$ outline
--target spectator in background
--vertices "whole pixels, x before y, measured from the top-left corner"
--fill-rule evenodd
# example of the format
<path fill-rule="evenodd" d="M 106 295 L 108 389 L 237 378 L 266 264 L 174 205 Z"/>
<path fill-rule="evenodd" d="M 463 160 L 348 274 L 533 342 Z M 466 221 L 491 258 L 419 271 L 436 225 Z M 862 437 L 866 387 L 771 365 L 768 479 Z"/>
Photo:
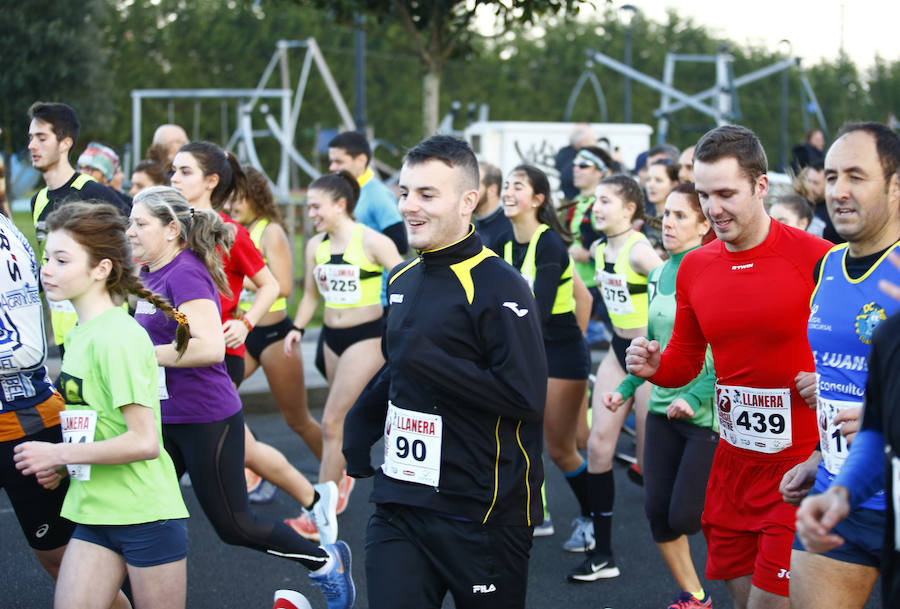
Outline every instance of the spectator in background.
<path fill-rule="evenodd" d="M 173 124 L 163 124 L 156 128 L 150 147 L 147 152 L 147 157 L 161 164 L 164 168 L 169 169 L 173 160 L 179 149 L 190 141 L 186 132 L 181 126 Z"/>
<path fill-rule="evenodd" d="M 693 162 L 694 146 L 692 145 L 683 150 L 678 160 L 679 169 L 678 173 L 679 183 L 693 183 L 694 179 L 693 170 Z"/>
<path fill-rule="evenodd" d="M 143 190 L 152 186 L 165 186 L 169 185 L 169 180 L 164 167 L 155 161 L 149 159 L 145 159 L 137 164 L 134 169 L 131 176 L 131 187 L 129 193 L 132 197 L 136 195 Z"/>
<path fill-rule="evenodd" d="M 673 165 L 679 163 L 680 154 L 678 149 L 670 144 L 664 144 L 652 148 L 645 152 L 639 154 L 635 162 L 633 173 L 641 187 L 645 190 L 650 166 L 656 161 L 668 159 Z"/>
<path fill-rule="evenodd" d="M 825 201 L 825 184 L 824 161 L 820 160 L 811 163 L 800 171 L 799 179 L 795 179 L 795 189 L 806 198 L 813 209 L 814 216 L 810 224 L 808 231 L 836 244 L 841 243 L 845 241 L 837 232 L 829 215 Z"/>
<path fill-rule="evenodd" d="M 560 187 L 567 201 L 574 200 L 579 194 L 579 187 L 574 183 L 573 164 L 576 155 L 580 149 L 591 146 L 597 146 L 598 142 L 596 136 L 590 126 L 585 123 L 577 123 L 573 128 L 570 138 L 570 144 L 559 150 L 555 158 L 555 165 L 559 173 Z"/>
<path fill-rule="evenodd" d="M 799 174 L 802 169 L 810 165 L 816 164 L 820 165 L 824 163 L 825 153 L 825 140 L 823 132 L 818 129 L 814 129 L 807 132 L 804 143 L 795 146 L 792 150 L 792 168 L 795 174 Z"/>
<path fill-rule="evenodd" d="M 499 200 L 502 183 L 502 175 L 498 167 L 490 163 L 482 162 L 479 166 L 480 181 L 479 186 L 479 200 L 473 214 L 475 229 L 481 237 L 484 245 L 499 255 L 503 256 L 503 245 L 512 239 L 513 233 L 511 222 L 504 213 Z"/>
<path fill-rule="evenodd" d="M 769 208 L 769 215 L 774 219 L 786 225 L 806 231 L 808 229 L 813 218 L 813 211 L 807 200 L 802 196 L 795 194 L 790 194 L 776 198 Z"/>
<path fill-rule="evenodd" d="M 92 177 L 101 184 L 114 190 L 118 196 L 130 206 L 132 198 L 127 194 L 120 191 L 121 183 L 118 188 L 113 187 L 112 183 L 116 175 L 120 170 L 120 162 L 118 154 L 110 147 L 97 142 L 91 142 L 78 158 L 76 166 L 79 172 Z"/>

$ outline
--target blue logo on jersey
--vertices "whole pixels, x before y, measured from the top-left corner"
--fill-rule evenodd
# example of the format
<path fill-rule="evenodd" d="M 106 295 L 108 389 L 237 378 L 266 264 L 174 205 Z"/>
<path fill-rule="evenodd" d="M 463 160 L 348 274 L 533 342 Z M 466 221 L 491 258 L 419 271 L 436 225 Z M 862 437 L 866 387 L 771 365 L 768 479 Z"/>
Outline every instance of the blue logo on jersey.
<path fill-rule="evenodd" d="M 867 345 L 871 344 L 873 335 L 876 328 L 887 316 L 883 308 L 876 303 L 871 302 L 864 305 L 858 313 L 856 317 L 856 321 L 855 325 L 857 334 L 860 340 Z"/>
<path fill-rule="evenodd" d="M 0 317 L 0 346 L 5 347 L 9 345 L 14 345 L 19 342 L 19 333 L 9 316 L 9 315 L 4 312 Z"/>

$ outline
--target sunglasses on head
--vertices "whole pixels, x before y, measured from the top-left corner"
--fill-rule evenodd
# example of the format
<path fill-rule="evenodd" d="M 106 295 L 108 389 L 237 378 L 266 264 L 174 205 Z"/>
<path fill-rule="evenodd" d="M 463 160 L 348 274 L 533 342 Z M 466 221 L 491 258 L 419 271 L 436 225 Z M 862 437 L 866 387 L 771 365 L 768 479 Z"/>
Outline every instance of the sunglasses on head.
<path fill-rule="evenodd" d="M 580 162 L 576 163 L 573 163 L 573 166 L 581 168 L 597 167 L 594 164 L 586 162 Z"/>

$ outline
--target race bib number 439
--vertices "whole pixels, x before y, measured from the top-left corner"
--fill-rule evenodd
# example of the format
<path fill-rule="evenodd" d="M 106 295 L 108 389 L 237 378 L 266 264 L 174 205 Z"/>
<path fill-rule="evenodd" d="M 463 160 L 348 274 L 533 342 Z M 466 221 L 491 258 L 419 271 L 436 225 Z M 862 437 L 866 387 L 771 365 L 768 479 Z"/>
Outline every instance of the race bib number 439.
<path fill-rule="evenodd" d="M 763 389 L 735 386 L 716 385 L 716 400 L 719 422 L 720 436 L 730 444 L 736 447 L 762 453 L 777 453 L 792 445 L 792 437 L 790 399 L 790 390 L 785 388 Z"/>
<path fill-rule="evenodd" d="M 384 435 L 385 459 L 381 469 L 385 475 L 403 481 L 437 487 L 439 485 L 442 436 L 442 416 L 398 408 L 393 403 L 389 402 Z"/>
<path fill-rule="evenodd" d="M 93 443 L 95 434 L 97 419 L 97 412 L 93 410 L 63 410 L 60 414 L 63 441 L 69 443 Z M 91 466 L 87 464 L 68 464 L 67 468 L 69 475 L 74 479 L 82 481 L 89 481 Z"/>

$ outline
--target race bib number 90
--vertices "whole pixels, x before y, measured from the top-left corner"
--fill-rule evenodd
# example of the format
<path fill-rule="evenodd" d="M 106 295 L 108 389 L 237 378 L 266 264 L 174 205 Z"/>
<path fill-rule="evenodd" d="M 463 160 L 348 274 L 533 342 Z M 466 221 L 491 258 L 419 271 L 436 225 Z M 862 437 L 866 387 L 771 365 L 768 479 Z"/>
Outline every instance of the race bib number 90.
<path fill-rule="evenodd" d="M 763 389 L 735 386 L 727 386 L 716 384 L 716 402 L 719 421 L 720 435 L 725 441 L 736 447 L 762 453 L 777 453 L 791 446 L 792 440 L 790 397 L 790 389 Z"/>
<path fill-rule="evenodd" d="M 314 270 L 314 275 L 318 289 L 325 301 L 334 304 L 343 304 L 350 305 L 359 303 L 362 299 L 362 292 L 360 280 L 360 268 L 354 265 L 344 264 L 320 264 Z"/>
<path fill-rule="evenodd" d="M 63 410 L 60 414 L 63 441 L 69 443 L 93 443 L 95 434 L 97 419 L 97 413 L 93 410 Z M 91 468 L 90 464 L 68 464 L 67 469 L 71 478 L 81 481 L 89 481 Z"/>
<path fill-rule="evenodd" d="M 436 487 L 439 485 L 442 436 L 442 416 L 402 409 L 390 402 L 385 423 L 384 441 L 385 457 L 382 467 L 383 474 L 398 480 Z"/>

